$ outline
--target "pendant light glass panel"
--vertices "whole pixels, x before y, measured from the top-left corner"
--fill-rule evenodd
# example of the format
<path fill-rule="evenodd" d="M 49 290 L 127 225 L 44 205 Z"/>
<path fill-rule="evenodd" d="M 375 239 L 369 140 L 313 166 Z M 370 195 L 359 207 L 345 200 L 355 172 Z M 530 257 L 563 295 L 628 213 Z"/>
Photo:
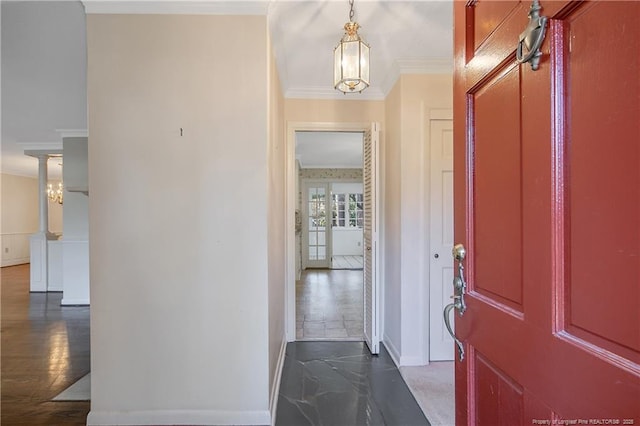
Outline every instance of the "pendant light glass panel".
<path fill-rule="evenodd" d="M 365 89 L 369 86 L 369 46 L 364 43 L 356 33 L 355 37 L 346 35 L 340 42 L 334 51 L 334 87 L 339 90 L 345 93 L 359 92 Z"/>
<path fill-rule="evenodd" d="M 369 85 L 369 46 L 364 43 L 360 43 L 361 45 L 360 64 L 361 80 L 366 83 L 367 88 Z"/>

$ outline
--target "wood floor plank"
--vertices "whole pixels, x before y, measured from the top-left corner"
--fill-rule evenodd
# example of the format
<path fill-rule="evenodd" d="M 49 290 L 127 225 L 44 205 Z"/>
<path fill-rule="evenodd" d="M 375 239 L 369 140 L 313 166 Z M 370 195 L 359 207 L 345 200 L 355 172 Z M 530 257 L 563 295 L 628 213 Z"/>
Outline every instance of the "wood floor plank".
<path fill-rule="evenodd" d="M 50 402 L 52 398 L 90 371 L 89 307 L 60 307 L 61 293 L 29 293 L 29 264 L 2 268 L 1 273 L 1 359 L 0 424 L 7 425 L 50 426 L 85 425 L 90 406 L 90 402 Z"/>

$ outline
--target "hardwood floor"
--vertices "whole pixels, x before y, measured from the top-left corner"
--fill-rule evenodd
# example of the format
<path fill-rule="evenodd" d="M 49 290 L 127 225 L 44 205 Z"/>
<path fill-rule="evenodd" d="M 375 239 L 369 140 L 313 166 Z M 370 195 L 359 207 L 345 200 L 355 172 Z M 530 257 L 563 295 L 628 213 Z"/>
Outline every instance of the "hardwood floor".
<path fill-rule="evenodd" d="M 363 340 L 363 270 L 352 270 L 307 269 L 302 274 L 301 280 L 296 282 L 296 340 Z"/>
<path fill-rule="evenodd" d="M 1 273 L 1 400 L 0 423 L 4 425 L 56 426 L 75 425 L 85 425 L 90 406 L 90 402 L 51 402 L 52 398 L 89 372 L 90 362 L 89 307 L 60 307 L 61 293 L 29 293 L 29 264 L 2 268 Z"/>

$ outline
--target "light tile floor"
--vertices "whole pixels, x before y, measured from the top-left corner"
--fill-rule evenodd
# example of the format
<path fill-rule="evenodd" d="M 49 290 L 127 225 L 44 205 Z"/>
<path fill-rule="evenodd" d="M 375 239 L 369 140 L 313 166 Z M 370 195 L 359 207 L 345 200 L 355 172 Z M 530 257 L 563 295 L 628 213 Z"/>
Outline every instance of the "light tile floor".
<path fill-rule="evenodd" d="M 300 280 L 296 282 L 296 340 L 363 340 L 363 272 L 359 270 L 338 270 L 310 269 L 304 271 Z"/>

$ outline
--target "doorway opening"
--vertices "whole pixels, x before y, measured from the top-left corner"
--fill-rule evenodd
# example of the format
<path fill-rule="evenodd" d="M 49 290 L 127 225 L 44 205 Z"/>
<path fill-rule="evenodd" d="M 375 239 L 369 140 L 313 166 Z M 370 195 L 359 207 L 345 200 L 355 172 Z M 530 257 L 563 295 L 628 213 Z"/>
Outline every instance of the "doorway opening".
<path fill-rule="evenodd" d="M 364 217 L 363 188 L 363 132 L 305 131 L 295 131 L 296 211 L 300 219 L 296 227 L 295 340 L 364 340 L 363 267 L 363 239 Z"/>
<path fill-rule="evenodd" d="M 302 244 L 303 215 L 297 201 L 302 187 L 299 177 L 299 162 L 296 158 L 296 133 L 301 132 L 316 132 L 359 133 L 362 137 L 362 174 L 364 206 L 364 218 L 363 241 L 364 251 L 362 297 L 363 336 L 368 348 L 373 355 L 379 353 L 380 333 L 380 268 L 379 215 L 379 153 L 380 127 L 378 123 L 303 122 L 290 122 L 287 126 L 287 143 L 286 152 L 287 164 L 286 187 L 286 221 L 287 225 L 286 248 L 287 269 L 285 286 L 286 290 L 286 337 L 288 341 L 296 341 L 296 330 L 301 325 L 296 314 L 296 279 L 301 277 L 301 263 L 296 261 L 301 258 Z M 329 200 L 325 195 L 325 204 Z M 322 329 L 326 330 L 326 323 Z"/>

